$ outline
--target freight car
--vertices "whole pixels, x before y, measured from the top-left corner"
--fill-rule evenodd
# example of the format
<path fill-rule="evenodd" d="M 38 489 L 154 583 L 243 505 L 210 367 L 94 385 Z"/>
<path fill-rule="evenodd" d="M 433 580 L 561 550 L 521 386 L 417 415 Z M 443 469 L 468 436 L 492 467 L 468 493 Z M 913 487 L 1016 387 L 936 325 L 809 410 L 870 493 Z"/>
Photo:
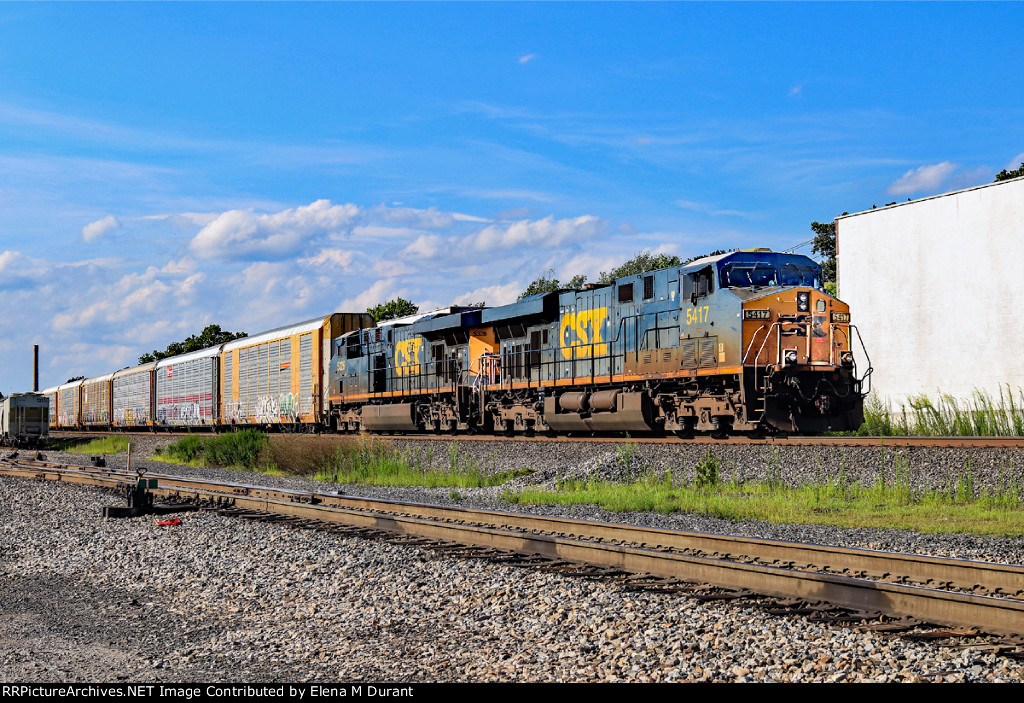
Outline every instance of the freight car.
<path fill-rule="evenodd" d="M 515 433 L 672 432 L 680 435 L 842 430 L 859 428 L 871 365 L 859 376 L 853 343 L 867 357 L 846 305 L 823 290 L 820 266 L 807 257 L 758 249 L 706 257 L 681 266 L 620 278 L 612 283 L 541 294 L 495 308 L 451 307 L 375 325 L 368 315 L 336 313 L 196 352 L 46 390 L 54 427 L 288 427 L 314 430 L 391 432 L 462 431 Z"/>
<path fill-rule="evenodd" d="M 322 389 L 325 378 L 325 361 L 333 339 L 355 328 L 374 324 L 370 315 L 335 313 L 228 343 L 44 390 L 41 394 L 49 400 L 50 427 L 57 429 L 218 429 L 224 427 L 283 427 L 311 429 L 323 427 Z"/>
<path fill-rule="evenodd" d="M 685 437 L 697 431 L 723 435 L 731 432 L 760 433 L 777 430 L 807 432 L 856 429 L 863 421 L 863 399 L 870 367 L 858 378 L 854 348 L 855 329 L 848 306 L 823 290 L 820 266 L 807 257 L 759 249 L 705 257 L 686 265 L 622 278 L 610 284 L 536 295 L 502 307 L 468 310 L 350 332 L 334 341 L 326 406 L 330 427 L 342 431 L 365 430 L 393 432 L 474 430 L 486 432 L 673 432 Z"/>
<path fill-rule="evenodd" d="M 0 400 L 0 444 L 19 447 L 28 446 L 38 446 L 41 439 L 47 437 L 49 425 L 49 401 L 44 395 L 35 393 L 16 393 Z"/>

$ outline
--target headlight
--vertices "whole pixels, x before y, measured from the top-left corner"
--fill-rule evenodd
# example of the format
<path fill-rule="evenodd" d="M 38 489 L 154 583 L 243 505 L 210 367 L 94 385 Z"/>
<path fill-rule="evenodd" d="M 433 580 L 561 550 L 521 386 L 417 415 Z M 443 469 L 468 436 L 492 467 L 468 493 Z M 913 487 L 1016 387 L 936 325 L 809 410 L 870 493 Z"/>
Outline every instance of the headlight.
<path fill-rule="evenodd" d="M 798 311 L 803 312 L 809 312 L 809 303 L 810 297 L 808 292 L 800 292 L 797 296 L 797 305 Z"/>
<path fill-rule="evenodd" d="M 784 362 L 787 364 L 795 364 L 797 361 L 797 350 L 786 350 L 784 353 Z"/>

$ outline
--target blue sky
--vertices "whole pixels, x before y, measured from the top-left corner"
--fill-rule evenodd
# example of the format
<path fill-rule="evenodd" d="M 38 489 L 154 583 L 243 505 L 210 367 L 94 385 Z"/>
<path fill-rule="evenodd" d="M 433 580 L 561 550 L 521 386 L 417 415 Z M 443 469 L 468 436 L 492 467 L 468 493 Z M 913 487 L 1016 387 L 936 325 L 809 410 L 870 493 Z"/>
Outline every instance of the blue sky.
<path fill-rule="evenodd" d="M 400 294 L 426 307 L 469 302 L 506 303 L 549 267 L 565 280 L 581 272 L 593 278 L 642 249 L 691 256 L 719 248 L 762 246 L 786 249 L 811 238 L 810 221 L 980 184 L 1024 160 L 1024 90 L 1014 62 L 1024 11 L 1019 3 L 755 3 L 377 3 L 0 4 L 0 304 L 6 312 L 0 342 L 0 392 L 31 387 L 31 344 L 40 343 L 42 387 L 133 365 L 140 354 L 199 331 L 209 322 L 252 333 L 335 311 L 359 311 Z"/>

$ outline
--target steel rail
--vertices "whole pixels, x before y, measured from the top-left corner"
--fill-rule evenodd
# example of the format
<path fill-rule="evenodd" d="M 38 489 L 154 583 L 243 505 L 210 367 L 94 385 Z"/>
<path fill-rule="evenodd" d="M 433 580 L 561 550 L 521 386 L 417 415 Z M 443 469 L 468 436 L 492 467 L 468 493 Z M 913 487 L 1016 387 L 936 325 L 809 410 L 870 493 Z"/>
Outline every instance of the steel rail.
<path fill-rule="evenodd" d="M 888 566 L 888 572 L 933 573 L 931 580 L 945 586 L 956 582 L 979 584 L 994 592 L 1019 593 L 1024 589 L 1024 567 L 861 550 L 694 533 L 466 509 L 230 484 L 148 474 L 165 484 L 154 493 L 252 511 L 381 530 L 414 536 L 595 564 L 634 572 L 779 596 L 826 601 L 842 607 L 872 611 L 947 625 L 976 627 L 991 633 L 1024 634 L 1024 601 L 1008 599 L 790 568 L 799 562 L 864 565 L 863 574 Z M 111 486 L 123 485 L 137 477 L 124 472 L 6 463 L 0 473 L 74 483 Z M 759 551 L 761 561 L 775 556 L 775 564 L 744 563 L 734 558 Z M 710 554 L 706 556 L 682 553 L 682 549 Z"/>
<path fill-rule="evenodd" d="M 636 434 L 628 438 L 604 435 L 590 436 L 573 435 L 550 437 L 542 435 L 508 437 L 503 435 L 407 433 L 392 435 L 370 433 L 376 437 L 387 439 L 425 441 L 456 441 L 477 442 L 482 441 L 576 443 L 582 442 L 605 443 L 619 443 L 628 441 L 639 444 L 701 445 L 749 445 L 778 447 L 795 446 L 875 447 L 924 448 L 928 447 L 949 448 L 991 448 L 1024 449 L 1024 437 L 1010 436 L 983 437 L 977 436 L 803 436 L 777 434 L 761 437 L 734 435 L 719 439 L 704 434 L 691 437 L 663 436 Z M 99 436 L 111 434 L 154 437 L 186 436 L 195 432 L 127 432 L 57 428 L 51 428 L 51 434 Z M 218 428 L 211 426 L 198 429 L 215 433 Z M 343 437 L 347 435 L 339 434 L 330 436 Z"/>

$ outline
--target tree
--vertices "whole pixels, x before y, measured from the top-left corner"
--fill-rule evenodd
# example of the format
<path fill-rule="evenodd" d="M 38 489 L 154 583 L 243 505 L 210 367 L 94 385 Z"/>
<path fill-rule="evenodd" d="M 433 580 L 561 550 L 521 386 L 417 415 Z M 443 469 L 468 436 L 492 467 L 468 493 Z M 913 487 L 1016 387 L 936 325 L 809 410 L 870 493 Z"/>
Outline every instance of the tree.
<path fill-rule="evenodd" d="M 821 263 L 822 267 L 823 282 L 827 291 L 835 296 L 836 291 L 836 226 L 834 221 L 827 223 L 812 222 L 811 227 L 815 234 L 813 241 L 812 253 L 825 257 Z M 849 214 L 845 211 L 843 215 Z"/>
<path fill-rule="evenodd" d="M 420 308 L 411 302 L 400 297 L 395 299 L 379 305 L 367 309 L 367 313 L 378 323 L 389 320 L 416 314 Z"/>
<path fill-rule="evenodd" d="M 575 289 L 582 288 L 586 281 L 586 276 L 582 274 L 574 276 L 567 284 L 563 286 L 558 279 L 553 277 L 555 273 L 554 269 L 549 269 L 546 273 L 542 274 L 536 279 L 518 296 L 517 301 L 536 294 L 553 292 L 562 288 Z"/>
<path fill-rule="evenodd" d="M 677 256 L 662 254 L 655 256 L 649 251 L 644 250 L 637 253 L 634 257 L 617 267 L 609 271 L 602 271 L 597 282 L 607 284 L 612 282 L 617 278 L 644 273 L 649 271 L 681 265 L 682 261 Z"/>
<path fill-rule="evenodd" d="M 1024 162 L 1022 162 L 1020 168 L 1011 170 L 1004 169 L 996 175 L 994 182 L 1002 181 L 1024 176 Z"/>
<path fill-rule="evenodd" d="M 815 235 L 813 240 L 812 253 L 823 256 L 822 267 L 823 280 L 826 283 L 835 281 L 836 267 L 836 231 L 835 222 L 821 223 L 815 221 L 811 223 L 811 228 Z"/>
<path fill-rule="evenodd" d="M 247 332 L 232 332 L 224 330 L 218 325 L 213 324 L 208 326 L 198 335 L 191 335 L 183 341 L 170 343 L 164 351 L 155 350 L 151 353 L 144 354 L 139 357 L 139 364 L 143 364 L 169 357 L 209 348 L 237 339 L 247 337 Z"/>
<path fill-rule="evenodd" d="M 69 383 L 77 381 L 83 380 L 86 378 L 83 376 L 76 376 L 71 378 L 69 378 L 65 383 Z"/>

